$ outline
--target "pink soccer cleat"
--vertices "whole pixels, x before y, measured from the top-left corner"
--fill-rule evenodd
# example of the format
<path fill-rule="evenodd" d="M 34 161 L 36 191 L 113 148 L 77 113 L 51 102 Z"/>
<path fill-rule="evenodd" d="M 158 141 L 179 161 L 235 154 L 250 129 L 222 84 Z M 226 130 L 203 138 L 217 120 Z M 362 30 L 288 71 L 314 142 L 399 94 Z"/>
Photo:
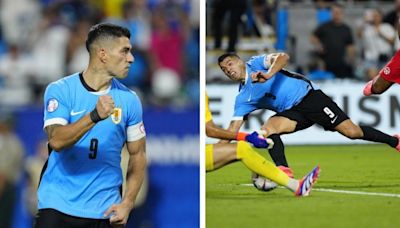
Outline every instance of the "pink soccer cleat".
<path fill-rule="evenodd" d="M 316 181 L 317 181 L 320 170 L 319 164 L 308 174 L 300 180 L 299 185 L 296 191 L 295 192 L 295 196 L 300 196 L 298 197 L 304 196 L 308 196 L 312 188 Z"/>
<path fill-rule="evenodd" d="M 363 90 L 363 94 L 366 96 L 368 96 L 372 95 L 372 90 L 373 80 L 370 80 L 365 86 Z"/>

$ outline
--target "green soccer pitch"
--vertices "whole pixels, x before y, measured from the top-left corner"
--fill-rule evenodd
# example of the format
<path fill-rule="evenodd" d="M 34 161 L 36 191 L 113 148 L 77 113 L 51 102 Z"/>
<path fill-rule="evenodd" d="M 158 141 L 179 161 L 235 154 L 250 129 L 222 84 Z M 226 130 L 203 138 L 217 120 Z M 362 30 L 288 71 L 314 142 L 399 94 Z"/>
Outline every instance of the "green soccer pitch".
<path fill-rule="evenodd" d="M 251 173 L 242 163 L 238 162 L 206 174 L 206 228 L 243 227 L 253 228 L 262 227 L 282 228 L 299 227 L 313 228 L 320 227 L 328 228 L 333 227 L 358 227 L 369 228 L 398 227 L 400 223 L 400 153 L 385 145 L 353 145 L 347 146 L 327 145 L 325 146 L 286 146 L 286 156 L 292 169 L 294 170 L 295 178 L 299 179 L 313 168 L 316 164 L 320 164 L 321 168 L 320 177 L 309 197 L 301 198 L 294 197 L 290 191 L 282 188 L 278 188 L 269 192 L 262 192 L 251 186 Z M 264 150 L 263 154 L 270 160 L 268 153 Z"/>

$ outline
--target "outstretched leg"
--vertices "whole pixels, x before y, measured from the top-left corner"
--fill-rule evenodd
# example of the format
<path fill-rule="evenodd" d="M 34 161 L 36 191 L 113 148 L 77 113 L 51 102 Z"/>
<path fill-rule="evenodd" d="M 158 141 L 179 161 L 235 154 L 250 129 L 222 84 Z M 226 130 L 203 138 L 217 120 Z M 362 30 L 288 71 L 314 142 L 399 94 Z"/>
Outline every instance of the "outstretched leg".
<path fill-rule="evenodd" d="M 206 145 L 206 171 L 213 171 L 222 167 L 230 163 L 237 161 L 242 161 L 245 166 L 252 171 L 258 174 L 270 179 L 279 184 L 287 187 L 293 191 L 295 191 L 298 185 L 298 181 L 290 178 L 281 170 L 279 169 L 273 164 L 258 153 L 255 148 L 251 147 L 248 143 L 241 141 L 237 143 L 222 143 L 210 145 Z"/>
<path fill-rule="evenodd" d="M 374 142 L 378 142 L 387 144 L 390 146 L 399 150 L 400 147 L 398 138 L 394 136 L 391 136 L 380 131 L 374 128 L 367 126 L 359 126 L 355 124 L 349 119 L 347 119 L 335 127 L 335 131 L 336 130 L 343 135 L 351 139 L 361 139 Z"/>
<path fill-rule="evenodd" d="M 237 159 L 242 161 L 244 165 L 252 171 L 269 179 L 283 186 L 287 187 L 293 191 L 297 188 L 298 183 L 297 180 L 292 179 L 288 177 L 288 175 L 274 165 L 274 164 L 267 160 L 254 150 L 248 143 L 242 142 L 238 142 L 237 147 Z"/>
<path fill-rule="evenodd" d="M 248 169 L 281 185 L 294 192 L 296 196 L 307 196 L 313 185 L 318 177 L 319 167 L 317 167 L 304 177 L 300 181 L 289 177 L 284 172 L 262 156 L 248 143 L 241 141 L 236 144 L 230 144 L 223 143 L 206 146 L 206 171 L 212 171 L 222 167 L 230 163 L 238 160 L 242 162 Z"/>

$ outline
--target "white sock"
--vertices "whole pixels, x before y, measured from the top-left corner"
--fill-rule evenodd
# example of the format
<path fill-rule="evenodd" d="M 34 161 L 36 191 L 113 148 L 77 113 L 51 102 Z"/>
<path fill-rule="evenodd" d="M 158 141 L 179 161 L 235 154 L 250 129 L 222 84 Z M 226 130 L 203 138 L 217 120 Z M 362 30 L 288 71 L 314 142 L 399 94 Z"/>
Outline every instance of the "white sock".
<path fill-rule="evenodd" d="M 299 181 L 295 179 L 291 178 L 290 178 L 288 183 L 286 187 L 294 192 L 296 191 L 299 185 Z"/>

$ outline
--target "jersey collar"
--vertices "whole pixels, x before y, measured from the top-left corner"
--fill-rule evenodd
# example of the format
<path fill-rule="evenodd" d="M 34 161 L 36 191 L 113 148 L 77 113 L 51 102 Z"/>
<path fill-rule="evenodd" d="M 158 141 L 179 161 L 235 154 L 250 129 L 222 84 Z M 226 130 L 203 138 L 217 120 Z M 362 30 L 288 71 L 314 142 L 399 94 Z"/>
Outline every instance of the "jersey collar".
<path fill-rule="evenodd" d="M 101 95 L 99 96 L 104 95 L 108 94 L 111 89 L 111 85 L 106 89 L 101 91 L 91 92 L 90 93 L 94 95 Z"/>
<path fill-rule="evenodd" d="M 249 74 L 248 76 L 247 66 L 246 68 L 246 72 L 244 85 L 246 85 L 248 82 Z"/>
<path fill-rule="evenodd" d="M 239 88 L 239 90 L 240 92 L 243 87 L 244 86 L 248 83 L 248 79 L 249 77 L 247 69 L 247 65 L 246 68 L 245 72 L 246 70 L 245 81 L 240 83 Z"/>
<path fill-rule="evenodd" d="M 80 72 L 79 74 L 79 78 L 83 86 L 86 90 L 92 94 L 97 95 L 104 95 L 108 94 L 111 88 L 111 84 L 107 89 L 101 91 L 97 91 L 90 87 L 84 80 L 83 76 L 83 72 Z"/>

